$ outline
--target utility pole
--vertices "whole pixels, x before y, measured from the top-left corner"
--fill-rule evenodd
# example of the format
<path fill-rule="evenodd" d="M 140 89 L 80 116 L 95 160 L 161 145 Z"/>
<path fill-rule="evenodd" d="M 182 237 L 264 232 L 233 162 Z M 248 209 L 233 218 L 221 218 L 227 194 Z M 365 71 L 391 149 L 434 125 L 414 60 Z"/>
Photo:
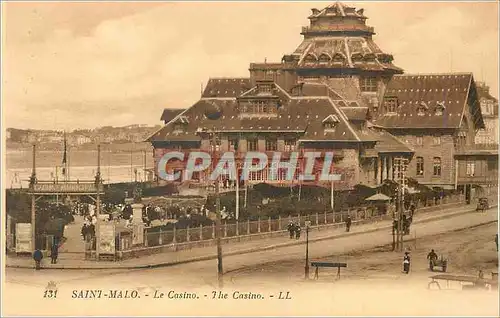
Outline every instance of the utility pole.
<path fill-rule="evenodd" d="M 96 199 L 96 216 L 97 222 L 95 227 L 96 229 L 96 260 L 99 261 L 100 257 L 100 245 L 99 247 L 100 239 L 100 224 L 99 220 L 101 204 L 100 203 L 100 192 L 101 182 L 100 163 L 100 159 L 101 151 L 100 144 L 98 144 L 97 163 L 97 172 L 95 178 L 95 185 L 97 190 Z"/>
<path fill-rule="evenodd" d="M 34 187 L 37 181 L 36 178 L 36 144 L 33 144 L 32 165 L 32 174 L 31 174 L 29 187 L 32 192 L 31 197 L 31 216 L 32 238 L 32 247 L 31 245 L 33 252 L 36 248 L 36 199 L 34 191 Z"/>
<path fill-rule="evenodd" d="M 309 240 L 308 239 L 309 227 L 311 223 L 310 221 L 306 221 L 305 223 L 306 229 L 306 247 L 305 266 L 305 280 L 308 280 L 309 278 L 309 255 L 308 244 Z"/>
<path fill-rule="evenodd" d="M 400 186 L 400 181 L 401 183 L 400 176 L 401 176 L 400 171 L 400 158 L 394 158 L 393 162 L 393 166 L 390 168 L 393 169 L 393 175 L 396 174 L 396 178 L 398 185 L 396 191 L 397 191 L 396 195 L 396 199 L 394 203 L 395 211 L 397 211 L 396 218 L 397 218 L 396 223 L 396 231 L 395 229 L 396 235 L 395 246 L 395 250 L 399 251 L 400 249 L 400 242 L 401 234 L 400 236 L 401 228 L 401 210 L 399 202 L 400 202 L 400 193 L 401 195 Z M 393 242 L 394 240 L 394 233 L 393 235 Z"/>
<path fill-rule="evenodd" d="M 404 224 L 403 220 L 404 212 L 404 191 L 406 180 L 406 171 L 407 159 L 401 157 L 395 159 L 394 169 L 396 170 L 398 183 L 397 196 L 398 215 L 397 228 L 397 239 L 396 246 L 399 251 L 404 251 Z"/>
<path fill-rule="evenodd" d="M 402 157 L 401 160 L 401 184 L 400 188 L 401 188 L 400 200 L 401 218 L 401 224 L 403 220 L 404 210 L 404 194 L 406 182 L 406 173 L 407 159 Z M 404 231 L 401 231 L 401 251 L 404 251 Z"/>
<path fill-rule="evenodd" d="M 216 217 L 216 242 L 217 248 L 218 270 L 218 282 L 219 288 L 223 288 L 223 268 L 222 257 L 221 234 L 221 221 L 220 204 L 220 200 L 219 177 L 218 174 L 215 183 L 215 197 L 216 203 L 215 201 Z M 212 139 L 213 153 L 212 160 L 214 159 L 216 152 L 217 138 L 215 128 L 212 132 Z"/>
<path fill-rule="evenodd" d="M 235 200 L 236 200 L 235 205 L 235 214 L 236 220 L 239 220 L 239 195 L 240 197 L 239 188 L 239 184 L 240 180 L 239 175 L 239 158 L 237 157 L 239 144 L 239 139 L 234 145 L 234 149 L 236 161 L 235 165 L 236 169 L 236 178 L 235 191 L 236 195 Z"/>

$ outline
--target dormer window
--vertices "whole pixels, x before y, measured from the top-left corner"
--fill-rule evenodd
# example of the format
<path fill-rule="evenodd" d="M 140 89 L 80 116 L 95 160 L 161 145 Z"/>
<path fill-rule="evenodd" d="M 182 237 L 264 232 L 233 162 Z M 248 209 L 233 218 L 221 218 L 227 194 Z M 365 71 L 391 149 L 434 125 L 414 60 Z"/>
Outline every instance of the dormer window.
<path fill-rule="evenodd" d="M 270 94 L 272 90 L 272 89 L 271 85 L 263 84 L 264 85 L 260 85 L 258 89 L 259 91 L 259 93 L 264 94 Z"/>
<path fill-rule="evenodd" d="M 396 113 L 398 108 L 398 101 L 397 97 L 386 97 L 384 100 L 384 108 L 386 113 Z"/>
<path fill-rule="evenodd" d="M 435 110 L 435 115 L 439 116 L 443 115 L 443 113 L 445 109 L 444 103 L 442 102 L 437 102 L 437 104 Z"/>
<path fill-rule="evenodd" d="M 189 121 L 187 117 L 185 116 L 179 116 L 173 123 L 174 132 L 175 131 L 184 131 L 185 127 L 189 124 Z"/>
<path fill-rule="evenodd" d="M 333 59 L 332 59 L 334 63 L 336 63 L 343 64 L 346 59 L 344 55 L 338 52 L 339 53 L 336 53 L 333 57 Z"/>
<path fill-rule="evenodd" d="M 364 58 L 364 62 L 365 61 L 369 63 L 375 63 L 376 61 L 376 55 L 372 53 L 367 53 L 369 54 L 365 54 Z"/>
<path fill-rule="evenodd" d="M 240 113 L 248 115 L 265 115 L 276 116 L 278 107 L 276 102 L 265 100 L 254 100 L 250 101 L 242 102 L 240 106 Z"/>
<path fill-rule="evenodd" d="M 378 88 L 378 82 L 376 77 L 364 77 L 360 78 L 360 87 L 362 92 L 377 92 Z"/>
<path fill-rule="evenodd" d="M 325 118 L 322 122 L 323 126 L 325 130 L 334 130 L 336 126 L 340 121 L 336 115 L 332 114 Z"/>
<path fill-rule="evenodd" d="M 329 55 L 325 53 L 324 53 L 320 55 L 319 60 L 320 63 L 325 64 L 329 63 L 331 59 Z"/>
<path fill-rule="evenodd" d="M 358 52 L 351 54 L 351 59 L 353 63 L 359 63 L 363 61 L 363 54 L 359 52 Z"/>
<path fill-rule="evenodd" d="M 311 53 L 307 55 L 305 59 L 305 63 L 306 62 L 312 63 L 317 61 L 318 60 L 316 56 L 313 54 Z"/>
<path fill-rule="evenodd" d="M 426 103 L 424 102 L 422 102 L 418 105 L 417 110 L 417 115 L 420 116 L 424 116 L 428 109 L 428 107 Z"/>

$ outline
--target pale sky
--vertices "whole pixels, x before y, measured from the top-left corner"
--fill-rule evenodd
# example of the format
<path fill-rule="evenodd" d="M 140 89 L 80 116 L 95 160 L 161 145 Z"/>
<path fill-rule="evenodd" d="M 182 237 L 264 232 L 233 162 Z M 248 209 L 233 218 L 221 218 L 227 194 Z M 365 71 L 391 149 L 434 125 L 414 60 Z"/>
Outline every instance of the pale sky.
<path fill-rule="evenodd" d="M 187 108 L 200 98 L 200 85 L 207 82 L 209 77 L 247 77 L 250 62 L 279 62 L 284 54 L 293 52 L 301 42 L 300 28 L 309 24 L 310 8 L 322 8 L 333 2 L 219 3 L 130 3 L 50 3 L 2 2 L 3 15 L 2 20 L 2 101 L 4 122 L 7 127 L 42 129 L 92 128 L 105 125 L 158 124 L 163 108 Z M 358 8 L 364 8 L 368 25 L 375 27 L 375 41 L 383 51 L 395 55 L 394 64 L 404 69 L 406 73 L 473 72 L 476 79 L 487 82 L 493 95 L 498 97 L 498 4 L 494 2 L 485 3 L 409 2 L 345 2 Z"/>

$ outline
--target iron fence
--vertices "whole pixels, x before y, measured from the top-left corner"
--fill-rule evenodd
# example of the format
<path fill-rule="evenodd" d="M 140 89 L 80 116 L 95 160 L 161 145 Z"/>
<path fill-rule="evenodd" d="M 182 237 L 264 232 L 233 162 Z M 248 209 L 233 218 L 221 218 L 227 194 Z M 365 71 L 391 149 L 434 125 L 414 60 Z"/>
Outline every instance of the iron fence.
<path fill-rule="evenodd" d="M 303 228 L 306 221 L 310 221 L 312 226 L 316 226 L 329 224 L 342 223 L 346 220 L 347 216 L 351 217 L 352 221 L 358 221 L 382 217 L 384 214 L 376 207 L 364 207 L 360 208 L 353 208 L 333 213 L 331 212 L 317 213 L 309 215 L 291 215 L 287 217 L 278 217 L 277 219 L 265 218 L 260 218 L 255 221 L 239 221 L 221 224 L 221 236 L 225 238 L 263 233 L 276 232 L 286 229 L 289 222 L 299 223 Z M 215 238 L 215 225 L 179 229 L 175 229 L 166 231 L 160 229 L 154 232 L 145 231 L 144 238 L 144 245 L 150 247 L 181 243 L 211 240 Z M 416 209 L 423 208 L 444 204 L 463 202 L 464 195 L 456 195 L 434 200 L 420 201 L 416 202 Z M 123 233 L 119 233 L 117 239 L 117 250 L 124 251 L 132 249 L 132 235 L 123 235 Z"/>

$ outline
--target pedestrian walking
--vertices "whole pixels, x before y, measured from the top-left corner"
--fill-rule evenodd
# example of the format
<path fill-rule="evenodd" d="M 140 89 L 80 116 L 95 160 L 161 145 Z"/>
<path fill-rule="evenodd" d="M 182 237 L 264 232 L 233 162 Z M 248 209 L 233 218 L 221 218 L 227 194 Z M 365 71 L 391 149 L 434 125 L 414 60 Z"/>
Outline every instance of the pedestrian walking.
<path fill-rule="evenodd" d="M 410 257 L 409 252 L 405 252 L 405 253 L 403 261 L 403 271 L 405 274 L 409 274 L 410 268 Z"/>
<path fill-rule="evenodd" d="M 350 230 L 352 222 L 350 215 L 348 215 L 345 224 L 346 222 L 346 232 L 350 232 Z"/>
<path fill-rule="evenodd" d="M 300 224 L 297 223 L 295 226 L 295 238 L 298 240 L 300 238 L 301 230 Z"/>
<path fill-rule="evenodd" d="M 36 249 L 33 254 L 33 258 L 35 262 L 35 268 L 36 270 L 40 270 L 41 266 L 41 261 L 43 258 L 43 253 L 39 250 L 41 249 Z"/>
<path fill-rule="evenodd" d="M 57 262 L 58 254 L 58 250 L 59 246 L 58 246 L 57 242 L 54 242 L 54 244 L 52 244 L 51 251 L 51 264 L 56 264 Z"/>
<path fill-rule="evenodd" d="M 290 235 L 290 239 L 293 239 L 295 230 L 295 225 L 290 221 L 287 227 L 287 231 L 288 230 Z"/>

